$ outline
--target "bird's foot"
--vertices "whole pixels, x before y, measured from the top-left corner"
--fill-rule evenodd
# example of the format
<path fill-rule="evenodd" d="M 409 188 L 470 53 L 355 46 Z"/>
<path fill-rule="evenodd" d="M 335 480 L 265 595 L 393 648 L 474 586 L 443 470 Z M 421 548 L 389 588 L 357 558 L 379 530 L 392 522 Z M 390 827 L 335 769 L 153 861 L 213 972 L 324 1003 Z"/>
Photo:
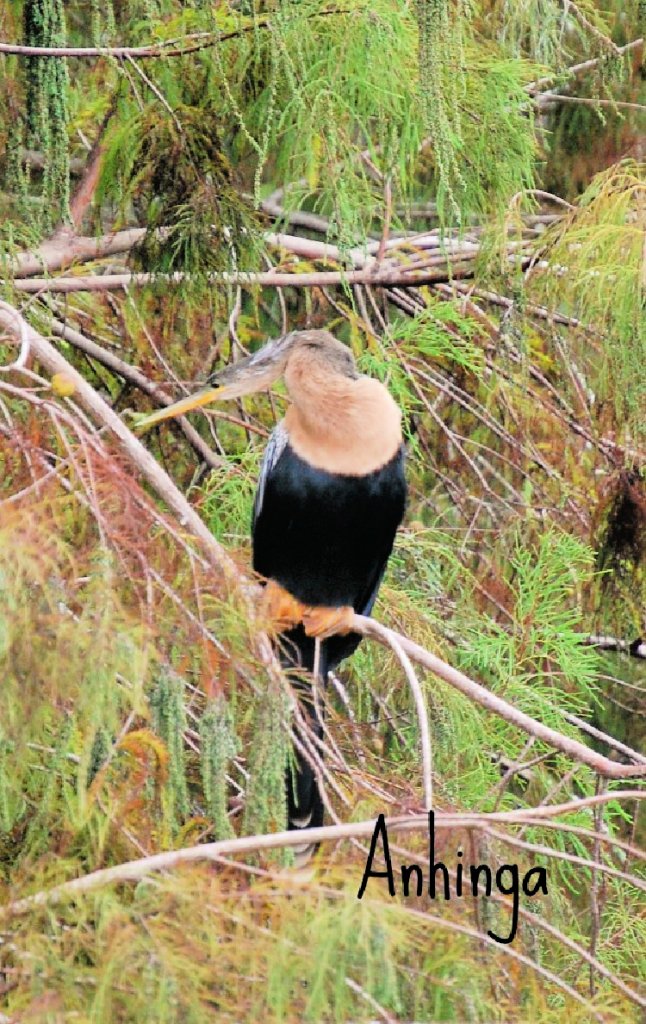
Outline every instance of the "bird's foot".
<path fill-rule="evenodd" d="M 311 637 L 322 639 L 335 635 L 344 635 L 352 631 L 353 622 L 355 613 L 353 608 L 349 606 L 335 607 L 325 607 L 313 606 L 305 609 L 302 620 L 306 634 Z"/>
<path fill-rule="evenodd" d="M 268 621 L 275 632 L 282 632 L 297 625 L 302 621 L 306 610 L 305 606 L 286 590 L 274 581 L 270 579 L 264 588 L 260 609 L 262 617 Z"/>

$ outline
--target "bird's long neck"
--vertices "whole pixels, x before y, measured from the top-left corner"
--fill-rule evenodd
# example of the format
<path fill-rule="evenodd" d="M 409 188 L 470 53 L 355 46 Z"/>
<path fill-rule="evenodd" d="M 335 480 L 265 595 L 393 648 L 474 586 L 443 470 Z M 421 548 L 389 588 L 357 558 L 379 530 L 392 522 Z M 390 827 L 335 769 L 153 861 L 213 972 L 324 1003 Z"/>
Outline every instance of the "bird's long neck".
<path fill-rule="evenodd" d="M 388 391 L 379 381 L 365 377 L 353 378 L 317 371 L 310 366 L 307 372 L 290 381 L 289 391 L 292 402 L 285 417 L 285 423 L 292 447 L 299 456 L 317 468 L 346 475 L 365 475 L 380 468 L 392 459 L 401 445 L 401 413 Z"/>

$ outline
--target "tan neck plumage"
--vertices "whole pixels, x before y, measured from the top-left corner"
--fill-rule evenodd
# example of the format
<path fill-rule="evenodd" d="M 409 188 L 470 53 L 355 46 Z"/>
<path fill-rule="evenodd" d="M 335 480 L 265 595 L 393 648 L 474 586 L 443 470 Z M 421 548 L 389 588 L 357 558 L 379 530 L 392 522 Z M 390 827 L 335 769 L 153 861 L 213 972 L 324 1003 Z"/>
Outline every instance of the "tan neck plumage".
<path fill-rule="evenodd" d="M 346 475 L 365 475 L 380 468 L 393 458 L 402 442 L 400 410 L 385 387 L 378 380 L 365 377 L 354 379 L 338 375 L 318 374 L 309 367 L 309 373 L 285 374 L 292 403 L 285 414 L 285 424 L 293 450 L 310 465 L 329 472 Z"/>

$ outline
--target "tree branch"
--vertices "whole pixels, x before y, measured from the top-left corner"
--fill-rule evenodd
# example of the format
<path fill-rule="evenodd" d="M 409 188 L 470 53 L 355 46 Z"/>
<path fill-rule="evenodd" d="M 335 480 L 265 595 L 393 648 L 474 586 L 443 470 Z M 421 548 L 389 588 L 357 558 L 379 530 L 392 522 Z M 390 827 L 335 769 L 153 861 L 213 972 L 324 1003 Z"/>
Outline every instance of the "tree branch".
<path fill-rule="evenodd" d="M 204 32 L 189 34 L 183 37 L 183 45 L 177 45 L 182 41 L 177 39 L 147 46 L 129 47 L 46 47 L 30 46 L 0 41 L 0 53 L 32 57 L 67 57 L 88 58 L 111 57 L 122 59 L 141 59 L 179 57 L 213 47 L 269 26 L 271 19 L 266 17 L 229 32 Z M 307 17 L 318 18 L 348 14 L 352 12 L 340 8 L 314 12 Z"/>
<path fill-rule="evenodd" d="M 164 852 L 95 871 L 33 895 L 0 907 L 0 917 L 23 914 L 39 906 L 50 905 L 62 899 L 74 897 L 107 885 L 140 880 L 153 873 L 200 861 L 217 861 L 225 857 L 275 849 L 285 849 L 305 842 L 315 844 L 353 838 L 371 836 L 375 828 L 375 819 L 358 822 L 243 837 L 198 845 Z M 617 800 L 646 800 L 646 792 L 638 790 L 612 792 L 548 807 L 491 813 L 463 813 L 435 812 L 434 823 L 437 829 L 452 829 L 485 827 L 494 823 L 521 824 L 528 819 L 550 819 L 582 809 Z M 385 819 L 388 830 L 403 832 L 425 830 L 428 824 L 428 815 L 424 813 Z"/>
<path fill-rule="evenodd" d="M 590 70 L 608 58 L 604 55 L 572 66 L 565 71 L 571 76 L 578 75 Z M 531 94 L 535 93 L 546 85 L 549 85 L 562 75 L 563 72 L 556 71 L 530 83 L 525 87 L 527 92 Z M 642 47 L 644 43 L 643 36 L 617 49 L 617 55 L 622 56 Z"/>
<path fill-rule="evenodd" d="M 301 273 L 290 273 L 271 271 L 255 273 L 249 272 L 226 272 L 209 274 L 205 277 L 209 284 L 274 287 L 291 287 L 300 288 L 350 284 L 364 284 L 378 286 L 416 287 L 423 284 L 447 281 L 472 275 L 474 271 L 473 259 L 466 258 L 463 262 L 458 262 L 448 269 L 448 260 L 443 260 L 441 266 L 419 269 L 402 266 L 395 269 L 374 271 L 370 269 L 343 271 L 325 271 Z M 125 289 L 131 286 L 143 286 L 156 283 L 177 284 L 191 280 L 191 275 L 181 272 L 170 274 L 131 273 L 52 278 L 37 278 L 13 281 L 15 291 L 31 293 L 54 292 L 68 293 L 75 292 L 100 292 Z"/>
<path fill-rule="evenodd" d="M 600 650 L 605 650 L 628 654 L 629 655 L 641 659 L 646 659 L 646 641 L 640 637 L 631 642 L 629 642 L 610 636 L 589 636 L 583 642 L 584 645 L 594 647 Z"/>
<path fill-rule="evenodd" d="M 71 327 L 55 319 L 52 322 L 52 332 L 62 338 L 146 394 L 159 406 L 165 407 L 174 403 L 175 399 L 163 390 L 162 386 L 152 381 L 137 368 L 130 365 Z M 200 459 L 212 469 L 226 469 L 226 461 L 212 451 L 186 417 L 177 417 L 177 424 Z"/>
<path fill-rule="evenodd" d="M 61 230 L 41 245 L 38 249 L 18 254 L 14 261 L 16 279 L 25 278 L 44 271 L 51 272 L 66 267 L 78 261 L 89 261 L 130 251 L 146 234 L 146 228 L 131 228 L 95 238 L 75 235 L 71 229 Z"/>
<path fill-rule="evenodd" d="M 646 757 L 636 765 L 624 765 L 607 758 L 581 743 L 537 721 L 471 679 L 414 642 L 367 617 L 355 615 L 352 630 L 373 638 L 384 644 L 389 643 L 389 635 L 394 635 L 396 640 L 411 660 L 420 664 L 460 691 L 471 700 L 529 734 L 591 768 L 604 778 L 621 779 L 646 777 Z"/>
<path fill-rule="evenodd" d="M 538 97 L 535 103 L 537 109 L 542 110 L 561 103 L 582 105 L 594 107 L 608 107 L 612 108 L 633 110 L 642 113 L 646 113 L 646 105 L 634 102 L 614 100 L 596 97 L 584 97 L 572 96 L 560 93 L 549 92 L 545 93 Z"/>

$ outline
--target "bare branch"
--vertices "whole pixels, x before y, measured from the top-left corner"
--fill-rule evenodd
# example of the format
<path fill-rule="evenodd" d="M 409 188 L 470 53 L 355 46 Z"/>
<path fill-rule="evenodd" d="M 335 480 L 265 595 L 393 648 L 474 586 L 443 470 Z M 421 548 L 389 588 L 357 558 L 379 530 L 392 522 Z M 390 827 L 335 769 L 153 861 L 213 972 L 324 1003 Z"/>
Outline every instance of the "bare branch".
<path fill-rule="evenodd" d="M 51 272 L 70 265 L 78 261 L 89 261 L 129 251 L 147 233 L 145 228 L 131 228 L 95 238 L 78 236 L 68 229 L 59 232 L 35 250 L 18 254 L 14 262 L 16 278 L 23 278 L 44 272 Z"/>
<path fill-rule="evenodd" d="M 154 45 L 134 47 L 42 47 L 0 42 L 0 53 L 12 54 L 20 56 L 96 58 L 105 57 L 141 59 L 178 57 L 216 46 L 228 41 L 267 27 L 272 19 L 265 17 L 227 33 L 215 32 L 204 32 L 189 34 L 179 39 L 170 40 Z M 342 9 L 332 9 L 314 12 L 309 17 L 316 18 L 345 15 L 352 12 Z"/>
<path fill-rule="evenodd" d="M 139 880 L 153 873 L 200 861 L 216 861 L 228 856 L 292 847 L 306 842 L 314 844 L 370 836 L 374 833 L 376 821 L 371 819 L 365 821 L 236 838 L 172 850 L 98 870 L 1 907 L 0 917 L 23 914 L 39 906 L 49 905 L 63 899 L 71 898 L 107 885 Z M 434 824 L 436 829 L 451 829 L 486 827 L 495 823 L 517 824 L 529 818 L 552 819 L 585 807 L 592 807 L 613 800 L 646 800 L 646 792 L 638 790 L 627 790 L 603 794 L 554 806 L 495 813 L 463 813 L 435 812 Z M 425 813 L 385 819 L 388 830 L 405 832 L 427 830 L 429 816 Z"/>
<path fill-rule="evenodd" d="M 30 349 L 30 341 L 28 333 L 26 329 L 26 323 L 16 310 L 7 306 L 7 314 L 12 324 L 13 331 L 17 332 L 20 339 L 20 350 L 16 360 L 5 366 L 0 367 L 1 372 L 8 372 L 13 370 L 22 369 L 26 366 L 29 357 Z M 1 306 L 5 306 L 2 302 Z"/>
<path fill-rule="evenodd" d="M 209 284 L 274 287 L 291 287 L 300 288 L 350 284 L 366 284 L 376 286 L 389 286 L 416 287 L 422 284 L 441 282 L 472 275 L 474 271 L 473 260 L 467 256 L 447 269 L 451 257 L 438 261 L 440 265 L 418 269 L 413 266 L 409 269 L 404 266 L 387 270 L 375 270 L 369 269 L 342 271 L 323 271 L 300 273 L 289 273 L 276 271 L 258 272 L 226 272 L 209 274 L 205 277 Z M 101 292 L 125 289 L 131 286 L 143 286 L 155 283 L 178 284 L 191 280 L 191 275 L 180 271 L 170 274 L 155 274 L 142 272 L 71 277 L 48 278 L 37 278 L 15 281 L 13 287 L 20 292 L 36 293 L 51 292 Z"/>
<path fill-rule="evenodd" d="M 147 377 L 137 368 L 132 366 L 74 329 L 57 320 L 52 320 L 52 332 L 65 339 L 75 347 L 97 361 L 152 398 L 156 405 L 164 407 L 173 404 L 174 400 L 162 387 Z M 179 427 L 199 458 L 212 469 L 225 469 L 227 465 L 225 461 L 212 451 L 196 430 L 185 417 L 178 417 L 177 422 Z"/>
<path fill-rule="evenodd" d="M 600 56 L 572 66 L 565 72 L 571 76 L 575 76 L 584 73 L 600 64 L 605 59 L 605 56 Z M 550 74 L 530 83 L 526 87 L 526 91 L 533 94 L 547 85 L 550 85 L 553 81 L 561 76 L 562 72 L 556 71 Z M 644 43 L 643 36 L 617 49 L 617 55 L 622 56 L 642 47 Z"/>
<path fill-rule="evenodd" d="M 613 651 L 630 655 L 630 656 L 642 659 L 646 659 L 646 641 L 640 637 L 631 642 L 628 642 L 621 639 L 609 636 L 596 636 L 592 635 L 583 641 L 585 645 L 594 647 L 601 650 Z"/>
<path fill-rule="evenodd" d="M 537 108 L 541 110 L 560 103 L 584 105 L 594 107 L 607 107 L 621 109 L 628 109 L 642 113 L 646 113 L 646 105 L 634 102 L 614 100 L 596 97 L 585 97 L 571 96 L 560 93 L 549 92 L 538 98 L 535 104 Z"/>

